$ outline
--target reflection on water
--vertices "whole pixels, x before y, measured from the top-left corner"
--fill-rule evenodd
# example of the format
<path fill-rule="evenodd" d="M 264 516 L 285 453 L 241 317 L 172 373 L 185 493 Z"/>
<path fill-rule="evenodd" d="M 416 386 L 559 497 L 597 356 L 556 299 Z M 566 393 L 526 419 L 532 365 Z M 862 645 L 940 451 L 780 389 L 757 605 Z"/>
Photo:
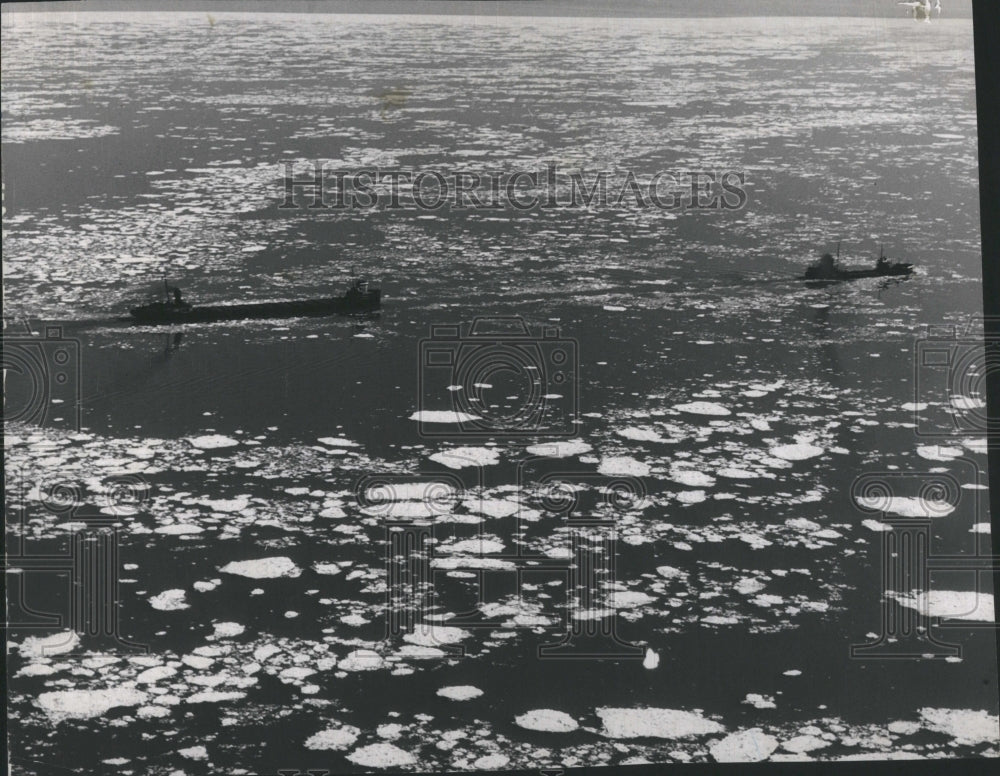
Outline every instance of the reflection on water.
<path fill-rule="evenodd" d="M 919 505 L 920 473 L 943 468 L 961 484 L 962 501 L 934 524 L 934 540 L 957 552 L 989 539 L 986 491 L 976 487 L 986 446 L 972 433 L 937 444 L 915 436 L 915 417 L 939 430 L 952 422 L 946 402 L 914 409 L 914 333 L 923 323 L 961 323 L 980 300 L 971 26 L 964 22 L 885 26 L 874 46 L 870 28 L 838 20 L 598 22 L 573 20 L 515 22 L 272 15 L 77 15 L 51 15 L 4 26 L 4 151 L 9 179 L 4 227 L 5 299 L 20 314 L 59 322 L 79 353 L 80 433 L 8 421 L 4 462 L 27 475 L 19 537 L 38 551 L 65 554 L 84 521 L 99 515 L 119 523 L 122 630 L 150 654 L 86 655 L 64 634 L 17 632 L 11 682 L 18 756 L 88 773 L 108 764 L 143 772 L 391 767 L 436 770 L 750 758 L 744 738 L 773 759 L 996 754 L 995 660 L 991 631 L 953 631 L 964 657 L 940 664 L 850 661 L 849 647 L 880 627 L 879 523 L 850 500 L 859 473 L 898 472 L 910 477 L 902 505 Z M 747 169 L 750 201 L 744 212 L 543 209 L 526 213 L 280 211 L 279 161 L 327 159 L 349 166 L 522 168 L 555 158 L 584 170 Z M 488 438 L 421 434 L 423 413 L 501 414 L 518 402 L 518 380 L 424 383 L 420 352 L 434 325 L 467 326 L 478 316 L 515 316 L 576 343 L 574 382 L 558 386 L 540 372 L 525 381 L 571 429 Z M 198 301 L 326 296 L 352 268 L 384 281 L 381 316 L 237 322 L 159 329 L 118 323 L 136 289 L 166 273 Z M 857 281 L 810 289 L 797 280 L 806 265 L 841 238 L 868 265 L 880 241 L 919 270 L 904 282 Z M 382 477 L 395 519 L 422 542 L 417 580 L 387 578 L 385 505 L 357 498 L 359 481 Z M 597 660 L 539 660 L 538 649 L 608 618 L 628 657 Z M 386 598 L 413 582 L 425 628 L 387 635 Z M 47 612 L 65 604 L 64 588 L 24 577 L 26 601 Z M 947 600 L 967 604 L 977 582 L 963 572 L 940 581 Z M 78 496 L 56 508 L 38 484 L 71 481 Z M 645 495 L 634 501 L 608 498 L 608 482 L 637 480 Z M 934 61 L 935 80 L 913 83 L 912 61 Z M 73 393 L 41 414 L 72 419 Z M 449 483 L 448 498 L 427 497 L 425 483 Z"/>

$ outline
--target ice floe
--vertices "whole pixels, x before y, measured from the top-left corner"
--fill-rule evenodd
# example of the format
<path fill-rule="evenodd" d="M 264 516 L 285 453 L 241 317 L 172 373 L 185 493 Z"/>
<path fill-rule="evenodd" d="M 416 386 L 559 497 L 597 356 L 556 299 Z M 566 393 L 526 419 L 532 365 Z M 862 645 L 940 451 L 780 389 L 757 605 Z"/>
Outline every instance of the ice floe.
<path fill-rule="evenodd" d="M 918 497 L 911 497 L 871 495 L 871 496 L 860 495 L 855 498 L 858 505 L 866 509 L 875 510 L 891 513 L 904 517 L 922 517 L 929 518 L 946 517 L 955 511 L 955 505 L 943 500 L 931 500 Z"/>
<path fill-rule="evenodd" d="M 676 497 L 678 501 L 684 504 L 695 504 L 704 502 L 707 498 L 707 493 L 703 490 L 691 490 L 689 491 L 683 491 L 677 494 Z"/>
<path fill-rule="evenodd" d="M 608 603 L 615 608 L 631 608 L 643 606 L 653 603 L 658 599 L 641 591 L 621 590 L 611 590 L 608 595 Z"/>
<path fill-rule="evenodd" d="M 725 466 L 716 471 L 716 475 L 730 479 L 758 479 L 761 475 L 755 471 L 743 468 L 731 466 Z"/>
<path fill-rule="evenodd" d="M 119 688 L 62 690 L 40 694 L 35 703 L 54 721 L 65 719 L 88 719 L 101 716 L 114 708 L 136 706 L 145 703 L 149 696 L 147 693 L 128 687 Z"/>
<path fill-rule="evenodd" d="M 956 395 L 951 397 L 951 402 L 954 408 L 961 411 L 968 411 L 982 409 L 986 407 L 985 400 L 975 396 Z"/>
<path fill-rule="evenodd" d="M 195 524 L 173 523 L 166 525 L 160 526 L 153 530 L 157 533 L 167 535 L 195 535 L 203 532 L 204 528 Z"/>
<path fill-rule="evenodd" d="M 563 458 L 588 453 L 593 449 L 591 445 L 585 442 L 578 440 L 570 440 L 568 441 L 559 441 L 539 443 L 530 445 L 526 448 L 526 452 L 531 455 L 543 457 L 558 458 Z"/>
<path fill-rule="evenodd" d="M 646 427 L 627 427 L 629 428 L 619 429 L 615 432 L 624 438 L 635 441 L 646 442 L 654 442 L 663 443 L 676 442 L 677 440 L 665 437 L 658 431 L 654 429 Z"/>
<path fill-rule="evenodd" d="M 431 460 L 453 469 L 461 469 L 467 467 L 475 467 L 499 464 L 500 454 L 498 450 L 485 447 L 458 447 L 430 455 Z"/>
<path fill-rule="evenodd" d="M 360 446 L 357 443 L 348 439 L 340 437 L 320 437 L 317 441 L 330 447 L 347 447 L 351 448 Z"/>
<path fill-rule="evenodd" d="M 669 475 L 670 479 L 683 485 L 694 488 L 702 488 L 711 487 L 716 484 L 715 478 L 702 472 L 677 466 L 672 466 Z"/>
<path fill-rule="evenodd" d="M 347 759 L 358 765 L 371 768 L 397 768 L 415 765 L 417 761 L 416 756 L 390 743 L 375 743 L 360 748 L 347 755 Z"/>
<path fill-rule="evenodd" d="M 531 730 L 546 732 L 570 732 L 578 729 L 579 725 L 576 720 L 564 712 L 551 709 L 535 709 L 515 717 L 515 723 L 520 727 Z"/>
<path fill-rule="evenodd" d="M 385 667 L 386 663 L 383 657 L 378 653 L 369 649 L 359 649 L 351 652 L 338 662 L 337 667 L 342 670 L 354 672 L 379 670 Z"/>
<path fill-rule="evenodd" d="M 291 559 L 285 556 L 273 557 L 242 561 L 234 561 L 227 564 L 220 569 L 222 572 L 254 579 L 286 577 L 298 577 L 301 573 L 301 569 L 294 564 Z"/>
<path fill-rule="evenodd" d="M 502 769 L 509 764 L 509 758 L 505 755 L 498 753 L 493 754 L 484 755 L 476 759 L 473 763 L 473 767 L 479 770 L 487 770 L 489 771 Z"/>
<path fill-rule="evenodd" d="M 213 624 L 213 638 L 218 639 L 222 639 L 231 638 L 240 635 L 245 632 L 245 626 L 239 623 L 233 622 L 219 622 Z"/>
<path fill-rule="evenodd" d="M 952 737 L 960 744 L 968 744 L 997 743 L 1000 739 L 1000 721 L 997 716 L 981 710 L 936 708 L 924 707 L 918 713 L 929 729 Z"/>
<path fill-rule="evenodd" d="M 599 473 L 608 476 L 630 476 L 641 477 L 648 476 L 651 470 L 649 465 L 627 456 L 609 456 L 601 459 L 598 469 Z"/>
<path fill-rule="evenodd" d="M 767 759 L 778 749 L 778 740 L 772 736 L 767 734 L 760 728 L 750 728 L 729 735 L 709 745 L 709 752 L 715 761 L 724 763 L 737 762 L 759 762 Z"/>
<path fill-rule="evenodd" d="M 202 501 L 203 505 L 216 512 L 229 513 L 243 512 L 249 506 L 250 498 L 244 495 L 229 499 L 205 499 Z"/>
<path fill-rule="evenodd" d="M 831 746 L 830 742 L 815 735 L 807 734 L 803 734 L 791 738 L 781 743 L 781 748 L 789 752 L 796 754 L 803 754 Z"/>
<path fill-rule="evenodd" d="M 349 725 L 331 728 L 315 733 L 305 741 L 305 748 L 313 750 L 339 750 L 346 749 L 354 745 L 361 733 L 359 729 Z"/>
<path fill-rule="evenodd" d="M 476 687 L 469 685 L 456 685 L 443 687 L 437 690 L 437 695 L 451 700 L 460 701 L 470 700 L 479 697 L 483 695 L 483 691 Z"/>
<path fill-rule="evenodd" d="M 988 622 L 992 622 L 995 616 L 993 595 L 975 591 L 933 590 L 906 595 L 888 591 L 887 595 L 897 601 L 900 605 L 923 612 L 925 616 Z"/>
<path fill-rule="evenodd" d="M 198 449 L 204 450 L 223 449 L 237 446 L 240 444 L 238 440 L 222 435 L 204 435 L 195 437 L 188 438 L 188 442 L 194 447 Z"/>
<path fill-rule="evenodd" d="M 730 410 L 724 406 L 718 403 L 703 401 L 690 402 L 674 405 L 674 409 L 683 412 L 691 414 L 721 417 L 728 416 L 732 414 Z"/>
<path fill-rule="evenodd" d="M 484 537 L 480 537 L 475 539 L 467 539 L 449 544 L 444 544 L 439 547 L 438 551 L 446 553 L 464 554 L 465 553 L 482 554 L 499 553 L 504 550 L 505 545 L 495 538 Z"/>
<path fill-rule="evenodd" d="M 462 556 L 455 557 L 444 557 L 434 558 L 431 563 L 431 568 L 447 570 L 468 569 L 497 570 L 511 570 L 516 569 L 516 565 L 511 561 L 493 558 Z"/>
<path fill-rule="evenodd" d="M 458 424 L 480 420 L 482 419 L 478 416 L 463 412 L 451 410 L 437 411 L 432 411 L 427 410 L 414 412 L 408 419 L 426 423 L 449 424 Z"/>
<path fill-rule="evenodd" d="M 649 737 L 671 739 L 679 739 L 723 732 L 723 725 L 694 712 L 662 708 L 621 708 L 603 707 L 595 710 L 603 725 L 602 734 L 608 737 L 623 739 Z"/>
<path fill-rule="evenodd" d="M 420 646 L 433 646 L 454 644 L 470 636 L 469 632 L 460 628 L 429 624 L 419 624 L 411 632 L 404 634 L 403 639 L 408 642 Z"/>
<path fill-rule="evenodd" d="M 937 445 L 921 445 L 916 448 L 917 454 L 922 458 L 935 461 L 951 461 L 961 456 L 963 453 L 962 447 L 956 447 Z"/>
<path fill-rule="evenodd" d="M 770 449 L 770 454 L 778 458 L 789 461 L 799 461 L 804 460 L 822 455 L 824 451 L 823 448 L 807 443 L 795 443 L 775 446 Z"/>
<path fill-rule="evenodd" d="M 73 651 L 80 643 L 80 636 L 75 631 L 63 631 L 49 636 L 39 637 L 27 637 L 19 646 L 19 651 L 22 656 L 29 659 L 45 658 Z"/>
<path fill-rule="evenodd" d="M 186 609 L 190 607 L 185 600 L 186 592 L 182 589 L 169 589 L 154 596 L 149 599 L 150 605 L 155 609 L 162 611 L 170 611 Z"/>
<path fill-rule="evenodd" d="M 974 453 L 985 454 L 987 453 L 987 440 L 984 436 L 980 438 L 968 438 L 962 440 L 962 446 Z"/>

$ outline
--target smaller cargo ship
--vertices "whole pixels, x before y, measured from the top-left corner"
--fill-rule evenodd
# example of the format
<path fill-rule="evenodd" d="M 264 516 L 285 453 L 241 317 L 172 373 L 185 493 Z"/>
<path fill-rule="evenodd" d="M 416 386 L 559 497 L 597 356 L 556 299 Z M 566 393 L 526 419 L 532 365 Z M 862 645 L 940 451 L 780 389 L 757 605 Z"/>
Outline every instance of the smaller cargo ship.
<path fill-rule="evenodd" d="M 819 261 L 806 269 L 802 279 L 817 281 L 843 281 L 867 278 L 899 277 L 913 275 L 913 264 L 889 260 L 882 250 L 873 268 L 865 269 L 846 269 L 839 266 L 839 244 L 837 259 L 828 253 L 823 255 Z"/>
<path fill-rule="evenodd" d="M 377 312 L 381 306 L 381 289 L 373 286 L 365 279 L 355 279 L 343 296 L 317 299 L 198 306 L 184 300 L 179 288 L 171 288 L 165 283 L 165 300 L 133 308 L 126 320 L 134 324 L 155 325 L 190 323 L 205 323 L 236 320 L 351 315 Z"/>

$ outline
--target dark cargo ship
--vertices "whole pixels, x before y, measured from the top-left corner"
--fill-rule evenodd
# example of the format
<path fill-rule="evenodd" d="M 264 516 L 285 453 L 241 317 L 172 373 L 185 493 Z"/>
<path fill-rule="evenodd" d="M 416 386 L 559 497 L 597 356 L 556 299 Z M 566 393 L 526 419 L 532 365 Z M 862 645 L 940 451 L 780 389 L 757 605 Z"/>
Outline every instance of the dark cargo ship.
<path fill-rule="evenodd" d="M 371 313 L 379 310 L 381 305 L 381 289 L 370 286 L 367 280 L 357 279 L 342 296 L 318 299 L 201 306 L 194 306 L 183 300 L 179 289 L 174 287 L 172 299 L 169 294 L 167 300 L 133 308 L 128 319 L 131 323 L 149 325 L 192 323 L 202 323 L 237 320 L 327 316 Z"/>
<path fill-rule="evenodd" d="M 869 269 L 843 269 L 838 264 L 838 260 L 828 253 L 823 255 L 819 262 L 807 268 L 802 279 L 817 281 L 842 281 L 866 278 L 895 277 L 907 276 L 913 274 L 913 265 L 909 263 L 890 261 L 882 252 L 878 258 L 874 267 Z"/>

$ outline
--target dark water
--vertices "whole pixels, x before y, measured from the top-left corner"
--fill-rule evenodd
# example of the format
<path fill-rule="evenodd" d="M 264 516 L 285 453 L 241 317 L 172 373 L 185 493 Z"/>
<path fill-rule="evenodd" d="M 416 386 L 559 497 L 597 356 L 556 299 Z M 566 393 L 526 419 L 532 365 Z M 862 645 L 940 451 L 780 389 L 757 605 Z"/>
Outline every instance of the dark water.
<path fill-rule="evenodd" d="M 11 749 L 20 772 L 253 773 L 295 768 L 435 770 L 723 759 L 725 736 L 758 727 L 754 749 L 776 760 L 997 755 L 996 655 L 991 591 L 971 572 L 935 571 L 930 609 L 962 620 L 936 636 L 963 647 L 960 660 L 851 660 L 850 647 L 881 631 L 880 514 L 861 511 L 851 491 L 857 476 L 877 475 L 892 488 L 891 512 L 930 511 L 933 551 L 971 554 L 988 546 L 984 442 L 974 429 L 956 428 L 956 399 L 975 408 L 976 373 L 949 397 L 936 375 L 916 370 L 921 326 L 965 327 L 981 305 L 975 110 L 971 23 L 832 20 L 490 20 L 274 15 L 10 16 L 4 26 L 5 308 L 34 322 L 58 322 L 78 369 L 26 421 L 6 425 L 9 503 L 23 551 L 67 557 L 90 517 L 118 523 L 122 637 L 149 647 L 148 655 L 66 636 L 66 623 L 13 633 Z M 327 160 L 342 167 L 532 169 L 552 160 L 569 169 L 650 175 L 662 169 L 745 170 L 749 200 L 744 211 L 671 211 L 633 207 L 513 211 L 283 211 L 281 160 Z M 166 274 L 195 302 L 336 294 L 352 269 L 380 278 L 387 301 L 380 317 L 217 324 L 162 330 L 123 327 L 113 319 Z M 500 373 L 461 394 L 422 365 L 432 324 L 469 324 L 476 316 L 521 316 L 533 334 L 556 325 L 570 380 Z M 386 637 L 386 510 L 357 501 L 358 482 L 376 474 L 399 500 L 394 517 L 433 515 L 436 598 L 425 615 L 436 631 Z M 543 488 L 551 478 L 580 485 L 580 508 L 613 520 L 617 543 L 597 581 L 593 608 L 571 593 L 574 530 L 598 548 L 609 527 L 575 528 Z M 803 288 L 794 277 L 842 239 L 846 261 L 869 262 L 879 249 L 916 263 L 917 275 L 904 281 Z M 413 419 L 416 412 L 478 409 L 485 418 L 512 411 L 536 388 L 549 410 L 533 434 L 471 436 Z M 539 659 L 537 650 L 610 605 L 620 642 L 638 647 L 638 659 Z M 71 572 L 11 575 L 22 609 L 67 612 Z M 601 507 L 606 483 L 623 477 L 645 489 L 642 503 Z M 515 719 L 537 709 L 547 721 L 573 730 L 531 731 Z M 28 407 L 24 379 L 8 377 L 8 406 Z M 453 482 L 445 502 L 421 500 L 426 482 Z M 954 485 L 944 510 L 925 489 L 936 478 Z M 264 559 L 277 576 L 247 577 L 242 562 Z M 467 685 L 483 694 L 460 702 L 436 692 Z M 76 488 L 69 502 L 50 496 L 58 483 Z M 974 345 L 950 339 L 951 352 L 973 353 Z M 570 444 L 554 459 L 538 445 Z"/>

